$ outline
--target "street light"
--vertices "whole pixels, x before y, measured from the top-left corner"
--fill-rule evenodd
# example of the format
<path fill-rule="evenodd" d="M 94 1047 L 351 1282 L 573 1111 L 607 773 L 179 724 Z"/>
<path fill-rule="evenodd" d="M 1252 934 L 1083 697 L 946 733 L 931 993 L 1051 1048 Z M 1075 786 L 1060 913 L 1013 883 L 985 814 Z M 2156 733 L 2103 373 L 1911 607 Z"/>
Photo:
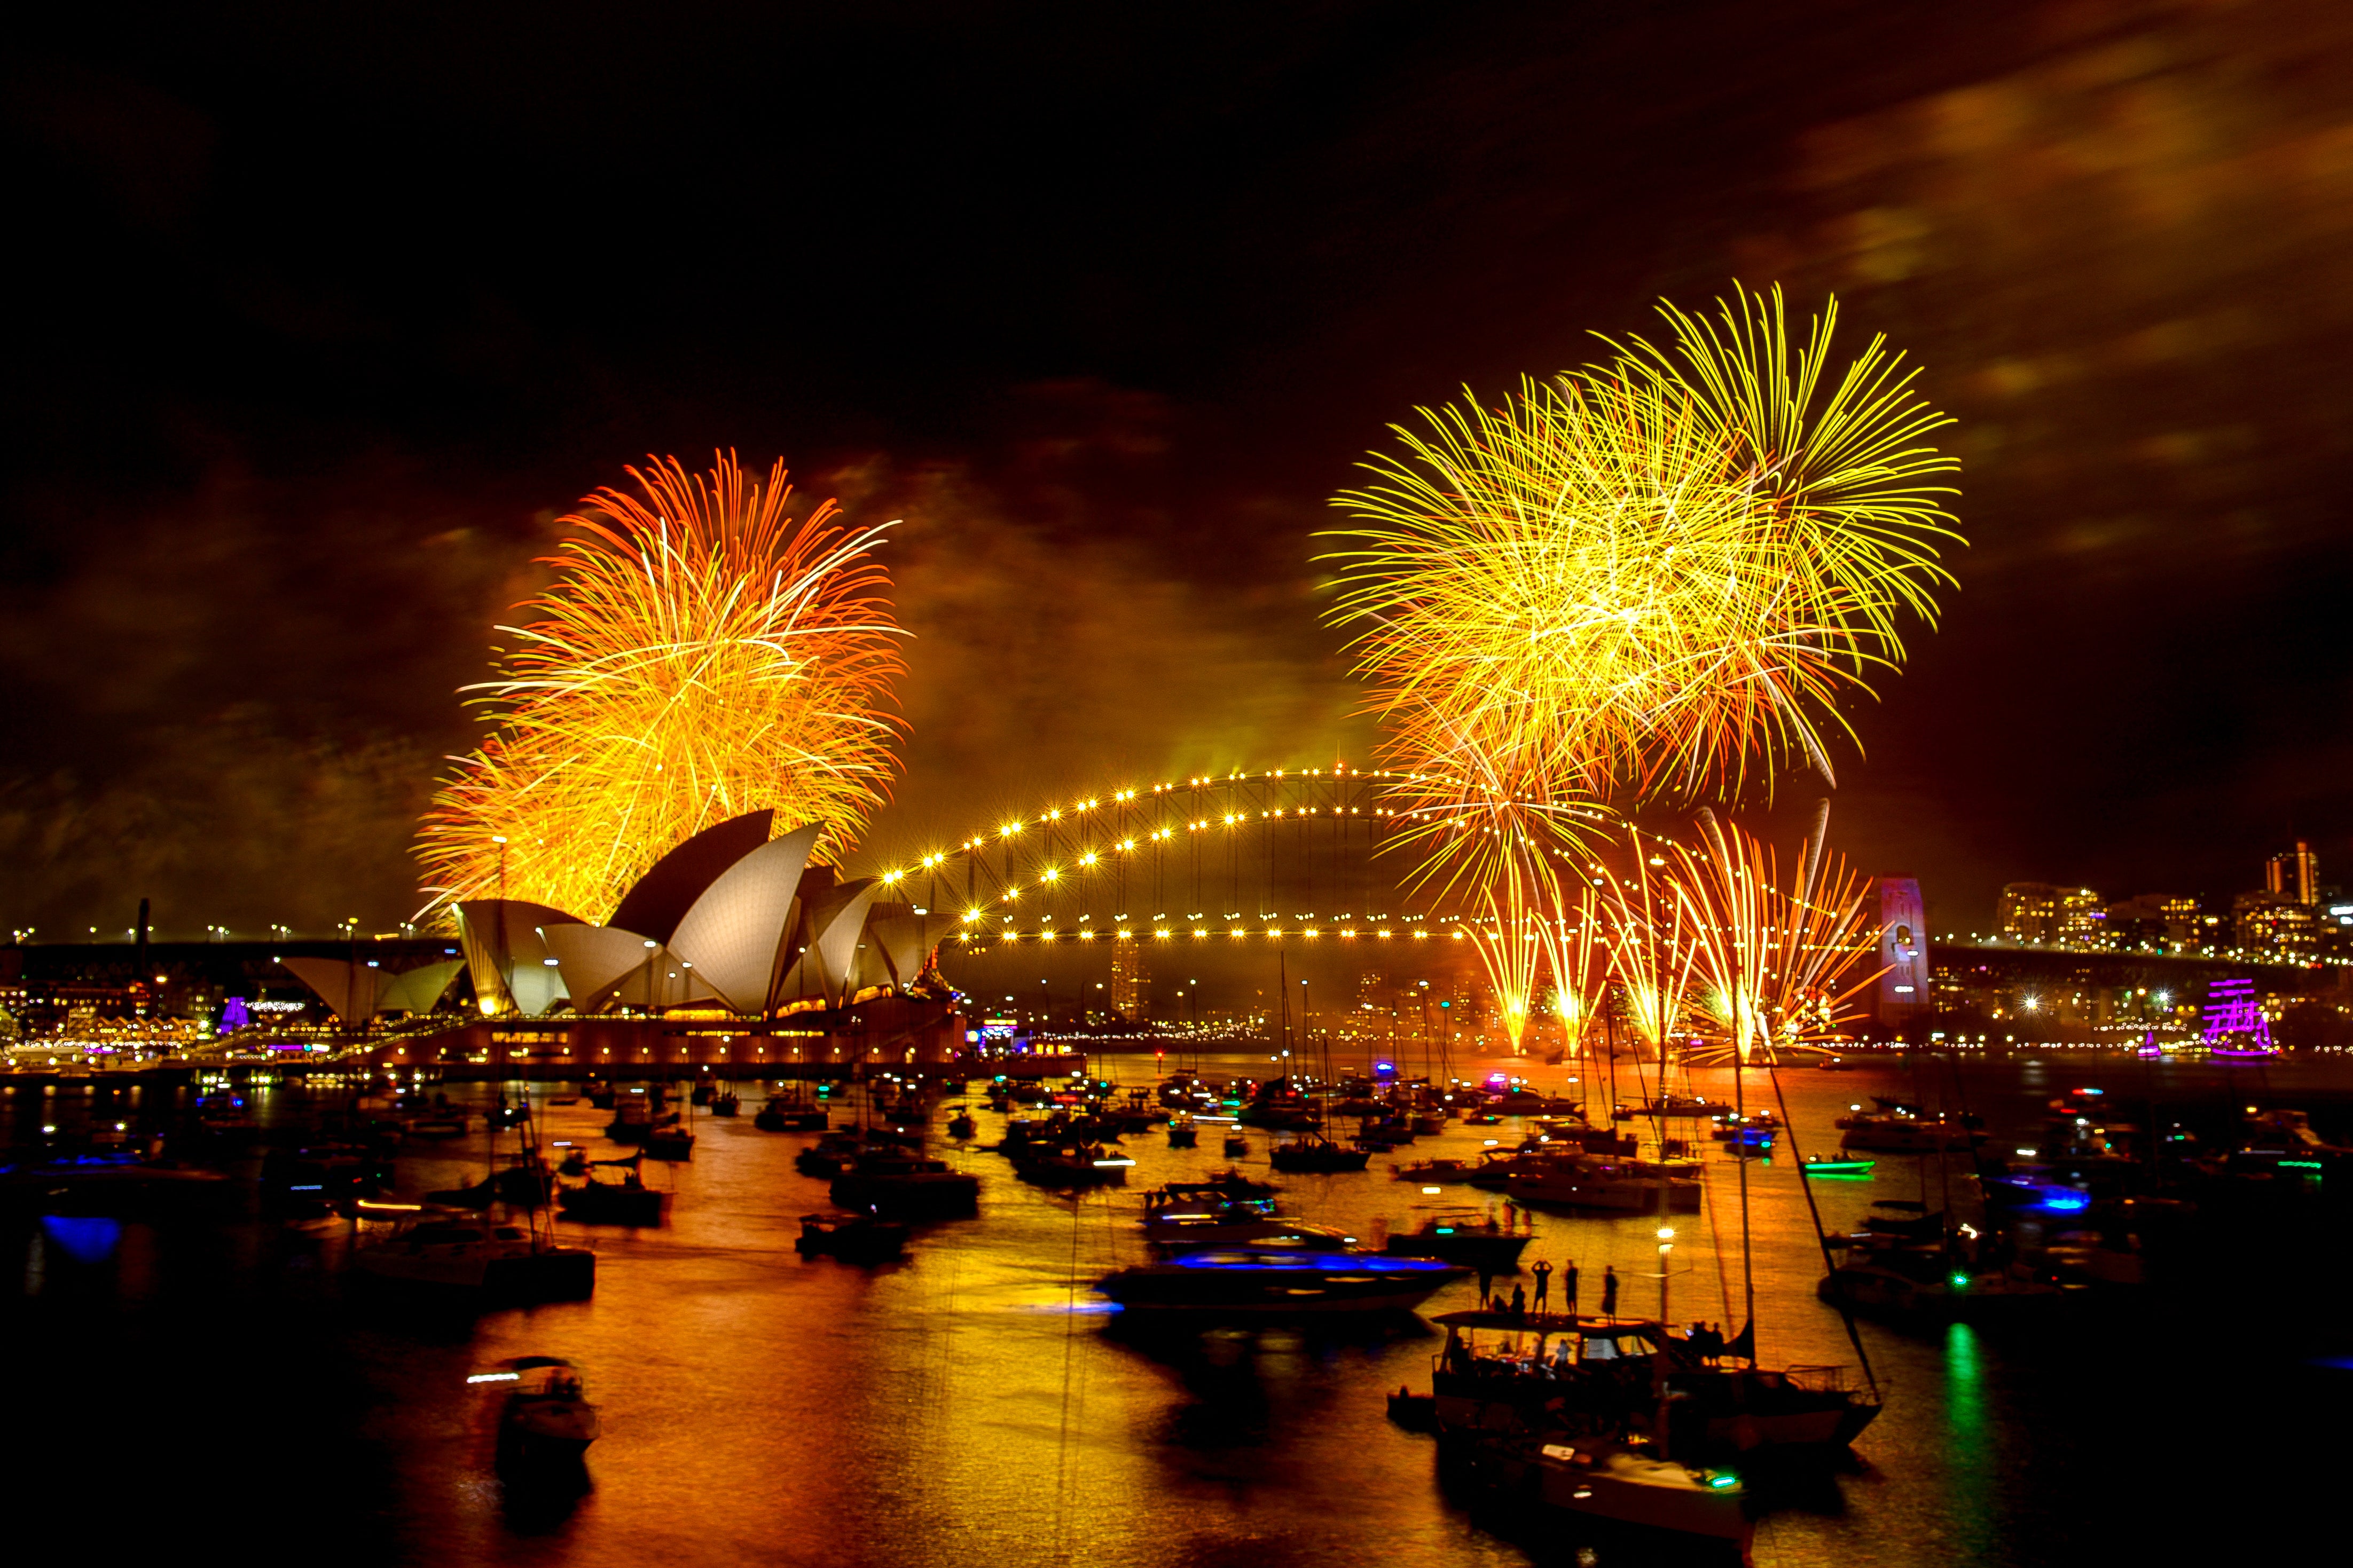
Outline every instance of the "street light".
<path fill-rule="evenodd" d="M 1670 1322 L 1669 1265 L 1675 1233 L 1671 1226 L 1661 1226 L 1657 1232 L 1661 1278 L 1661 1324 L 1662 1340 Z"/>

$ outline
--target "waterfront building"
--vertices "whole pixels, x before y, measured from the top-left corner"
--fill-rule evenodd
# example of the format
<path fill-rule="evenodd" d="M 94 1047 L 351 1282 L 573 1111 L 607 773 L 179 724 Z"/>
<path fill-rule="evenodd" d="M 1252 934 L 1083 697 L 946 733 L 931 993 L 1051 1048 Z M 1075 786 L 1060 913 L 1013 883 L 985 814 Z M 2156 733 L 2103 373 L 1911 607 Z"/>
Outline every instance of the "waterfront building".
<path fill-rule="evenodd" d="M 2287 896 L 2264 890 L 2240 894 L 2233 903 L 2233 922 L 2236 942 L 2241 949 L 2296 958 L 2308 957 L 2318 952 L 2321 932 L 2320 910 Z"/>

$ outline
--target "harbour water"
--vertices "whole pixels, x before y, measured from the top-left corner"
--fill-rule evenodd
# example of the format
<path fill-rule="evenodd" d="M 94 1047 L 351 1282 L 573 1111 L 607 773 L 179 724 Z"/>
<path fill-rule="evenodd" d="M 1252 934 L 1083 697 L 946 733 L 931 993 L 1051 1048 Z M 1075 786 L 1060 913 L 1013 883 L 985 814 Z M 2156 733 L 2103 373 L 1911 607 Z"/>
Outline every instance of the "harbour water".
<path fill-rule="evenodd" d="M 1194 1152 L 1132 1135 L 1130 1185 L 1071 1195 L 1026 1185 L 992 1152 L 948 1154 L 985 1181 L 978 1217 L 921 1226 L 905 1263 L 863 1269 L 795 1254 L 799 1215 L 826 1208 L 825 1184 L 793 1168 L 807 1136 L 763 1133 L 743 1117 L 698 1120 L 695 1158 L 648 1174 L 678 1194 L 665 1229 L 588 1231 L 600 1260 L 593 1300 L 470 1313 L 423 1310 L 347 1271 L 348 1222 L 267 1220 L 251 1209 L 209 1220 L 7 1218 L 5 1340 L 16 1514 L 111 1558 L 207 1541 L 243 1556 L 376 1563 L 675 1564 L 766 1562 L 879 1568 L 972 1563 L 1454 1565 L 1653 1561 L 1651 1546 L 1525 1531 L 1440 1484 L 1431 1442 L 1387 1420 L 1384 1391 L 1424 1387 L 1439 1336 L 1424 1331 L 1135 1333 L 1088 1288 L 1145 1250 L 1136 1224 L 1144 1188 L 1222 1167 L 1214 1133 Z M 2342 1539 L 2333 1502 L 2353 1447 L 2338 1412 L 2353 1394 L 2344 1207 L 2305 1199 L 2234 1227 L 2205 1227 L 2193 1255 L 2156 1258 L 2157 1281 L 2028 1338 L 1862 1328 L 1888 1405 L 1844 1466 L 1759 1490 L 1758 1563 L 1817 1565 L 2270 1560 L 2298 1540 Z M 2353 1061 L 2333 1057 L 2234 1068 L 2068 1051 L 2041 1058 L 1783 1075 L 1799 1147 L 1834 1149 L 1833 1118 L 1871 1093 L 1969 1103 L 2003 1146 L 2034 1131 L 2053 1094 L 2097 1085 L 2124 1121 L 2253 1104 L 2301 1106 L 2337 1133 L 2353 1107 Z M 513 1494 L 491 1472 L 488 1397 L 467 1375 L 516 1354 L 560 1354 L 582 1365 L 605 1421 L 579 1495 Z M 1822 1264 L 1785 1141 L 1781 1157 L 1749 1167 L 1759 1352 L 1768 1363 L 1854 1363 L 1841 1318 L 1814 1297 Z M 1738 1326 L 1738 1168 L 1709 1149 L 1706 1210 L 1673 1220 L 1672 1317 Z M 1543 1215 L 1525 1260 L 1577 1261 L 1590 1311 L 1606 1267 L 1622 1278 L 1621 1312 L 1650 1315 L 1659 1304 L 1657 1220 Z M 1462 1187 L 1430 1198 L 1376 1162 L 1369 1174 L 1282 1178 L 1292 1209 L 1372 1241 L 1430 1205 L 1496 1202 Z M 1814 1184 L 1828 1227 L 1852 1228 L 1875 1197 L 1975 1207 L 1966 1162 L 1883 1155 L 1872 1179 Z M 479 1177 L 483 1141 L 405 1149 L 399 1183 L 408 1195 Z M 12 1136 L 30 1118 L 155 1115 L 158 1107 L 93 1106 L 71 1092 L 7 1105 Z M 1388 1159 L 1467 1154 L 1522 1134 L 1513 1121 L 1426 1138 Z M 546 1134 L 615 1154 L 586 1103 L 547 1111 Z M 263 1123 L 306 1113 L 302 1089 L 255 1090 Z M 1134 1087 L 1155 1081 L 1153 1058 L 1106 1057 L 1099 1069 Z M 1461 1077 L 1510 1067 L 1556 1090 L 1570 1068 L 1457 1062 Z M 1209 1057 L 1206 1077 L 1263 1076 L 1264 1057 Z M 1468 1281 L 1430 1300 L 1428 1312 L 1472 1304 Z M 1701 1093 L 1729 1094 L 1729 1074 L 1699 1072 Z M 981 1110 L 979 1145 L 996 1142 L 1002 1119 Z"/>

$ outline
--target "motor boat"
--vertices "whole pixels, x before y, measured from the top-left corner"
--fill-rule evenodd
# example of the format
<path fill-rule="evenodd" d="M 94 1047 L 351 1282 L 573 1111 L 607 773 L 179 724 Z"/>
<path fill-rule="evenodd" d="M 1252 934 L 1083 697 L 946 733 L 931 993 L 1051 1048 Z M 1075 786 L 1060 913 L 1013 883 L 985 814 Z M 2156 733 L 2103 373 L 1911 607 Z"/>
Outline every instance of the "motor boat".
<path fill-rule="evenodd" d="M 619 1159 L 587 1162 L 586 1180 L 583 1184 L 560 1188 L 556 1205 L 565 1217 L 581 1223 L 647 1227 L 661 1226 L 671 1197 L 670 1193 L 647 1187 L 641 1179 L 642 1152 Z M 597 1170 L 611 1170 L 619 1173 L 608 1179 L 598 1177 Z"/>
<path fill-rule="evenodd" d="M 1271 1320 L 1342 1314 L 1409 1311 L 1439 1289 L 1468 1276 L 1471 1270 L 1430 1259 L 1391 1258 L 1345 1251 L 1323 1252 L 1258 1247 L 1225 1247 L 1186 1254 L 1169 1260 L 1124 1268 L 1101 1280 L 1096 1289 L 1127 1312 L 1182 1317 L 1202 1321 Z"/>
<path fill-rule="evenodd" d="M 470 1376 L 470 1383 L 507 1385 L 507 1394 L 500 1415 L 495 1463 L 501 1473 L 578 1463 L 602 1430 L 597 1408 L 586 1399 L 583 1379 L 571 1363 L 554 1357 L 524 1356 L 502 1362 L 503 1372 Z"/>
<path fill-rule="evenodd" d="M 1310 1132 L 1287 1142 L 1277 1143 L 1270 1150 L 1270 1161 L 1275 1170 L 1290 1173 L 1332 1173 L 1361 1172 L 1367 1168 L 1372 1152 L 1365 1149 L 1346 1149 Z"/>
<path fill-rule="evenodd" d="M 812 1215 L 802 1216 L 800 1235 L 795 1242 L 796 1250 L 805 1256 L 828 1256 L 846 1262 L 865 1264 L 895 1260 L 902 1256 L 910 1227 L 903 1222 L 884 1219 L 871 1215 Z"/>
<path fill-rule="evenodd" d="M 1676 1160 L 1655 1162 L 1606 1159 L 1582 1154 L 1563 1154 L 1514 1169 L 1502 1188 L 1514 1201 L 1633 1215 L 1697 1213 L 1703 1201 L 1699 1168 L 1694 1162 Z"/>
<path fill-rule="evenodd" d="M 1279 1214 L 1273 1192 L 1261 1184 L 1204 1183 L 1167 1183 L 1146 1194 L 1143 1226 L 1147 1240 L 1169 1251 L 1248 1244 L 1260 1246 L 1314 1247 L 1335 1251 L 1353 1244 L 1356 1238 L 1328 1227 L 1312 1225 Z"/>
<path fill-rule="evenodd" d="M 1429 1215 L 1416 1230 L 1388 1237 L 1383 1249 L 1388 1256 L 1433 1258 L 1471 1268 L 1485 1277 L 1515 1273 L 1521 1254 L 1535 1237 L 1529 1233 L 1514 1234 L 1500 1231 L 1479 1212 L 1468 1209 L 1441 1211 Z"/>
<path fill-rule="evenodd" d="M 1193 1112 L 1181 1110 L 1172 1117 L 1166 1128 L 1167 1147 L 1189 1149 L 1197 1147 L 1198 1130 Z"/>
<path fill-rule="evenodd" d="M 1532 1464 L 1535 1495 L 1542 1504 L 1576 1514 L 1683 1536 L 1725 1541 L 1738 1548 L 1743 1563 L 1748 1560 L 1754 1527 L 1746 1509 L 1745 1489 L 1735 1473 L 1694 1468 L 1645 1454 L 1607 1437 L 1590 1437 L 1542 1445 Z"/>
<path fill-rule="evenodd" d="M 805 1099 L 776 1094 L 771 1095 L 754 1119 L 755 1127 L 765 1131 L 825 1131 L 830 1124 L 828 1110 Z"/>
<path fill-rule="evenodd" d="M 1051 1141 L 1034 1138 L 1009 1151 L 1016 1172 L 1023 1180 L 1047 1185 L 1073 1186 L 1124 1185 L 1127 1171 L 1135 1164 L 1132 1157 L 1106 1149 L 1104 1145 L 1071 1139 Z"/>

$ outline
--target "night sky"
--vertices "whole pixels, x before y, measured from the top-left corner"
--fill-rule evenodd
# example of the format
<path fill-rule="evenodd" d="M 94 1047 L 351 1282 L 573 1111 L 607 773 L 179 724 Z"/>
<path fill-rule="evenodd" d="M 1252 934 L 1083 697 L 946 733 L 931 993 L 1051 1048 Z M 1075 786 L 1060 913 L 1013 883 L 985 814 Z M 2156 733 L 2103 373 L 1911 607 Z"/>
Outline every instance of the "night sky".
<path fill-rule="evenodd" d="M 458 697 L 572 500 L 649 452 L 775 458 L 860 520 L 905 519 L 888 552 L 911 629 L 908 775 L 871 843 L 886 856 L 956 839 L 1008 807 L 1199 771 L 1363 760 L 1369 742 L 1308 557 L 1354 459 L 1414 407 L 1593 358 L 1592 331 L 1643 331 L 1656 296 L 1703 305 L 1734 279 L 1841 295 L 1853 335 L 1883 330 L 1926 365 L 1925 390 L 1958 418 L 1967 551 L 1944 626 L 1854 721 L 1868 754 L 1841 760 L 1836 837 L 1865 868 L 1919 874 L 1936 929 L 1982 927 L 2006 879 L 2229 896 L 2292 834 L 2318 840 L 2326 881 L 2353 880 L 2353 752 L 2344 607 L 2353 579 L 2353 8 L 2334 2 L 1987 4 L 648 6 L 187 5 L 153 15 L 69 6 L 16 22 L 4 68 L 12 265 L 0 622 L 0 919 L 58 934 L 124 923 L 143 894 L 164 929 L 397 921 L 417 907 L 409 832 L 441 758 L 475 734 Z"/>

